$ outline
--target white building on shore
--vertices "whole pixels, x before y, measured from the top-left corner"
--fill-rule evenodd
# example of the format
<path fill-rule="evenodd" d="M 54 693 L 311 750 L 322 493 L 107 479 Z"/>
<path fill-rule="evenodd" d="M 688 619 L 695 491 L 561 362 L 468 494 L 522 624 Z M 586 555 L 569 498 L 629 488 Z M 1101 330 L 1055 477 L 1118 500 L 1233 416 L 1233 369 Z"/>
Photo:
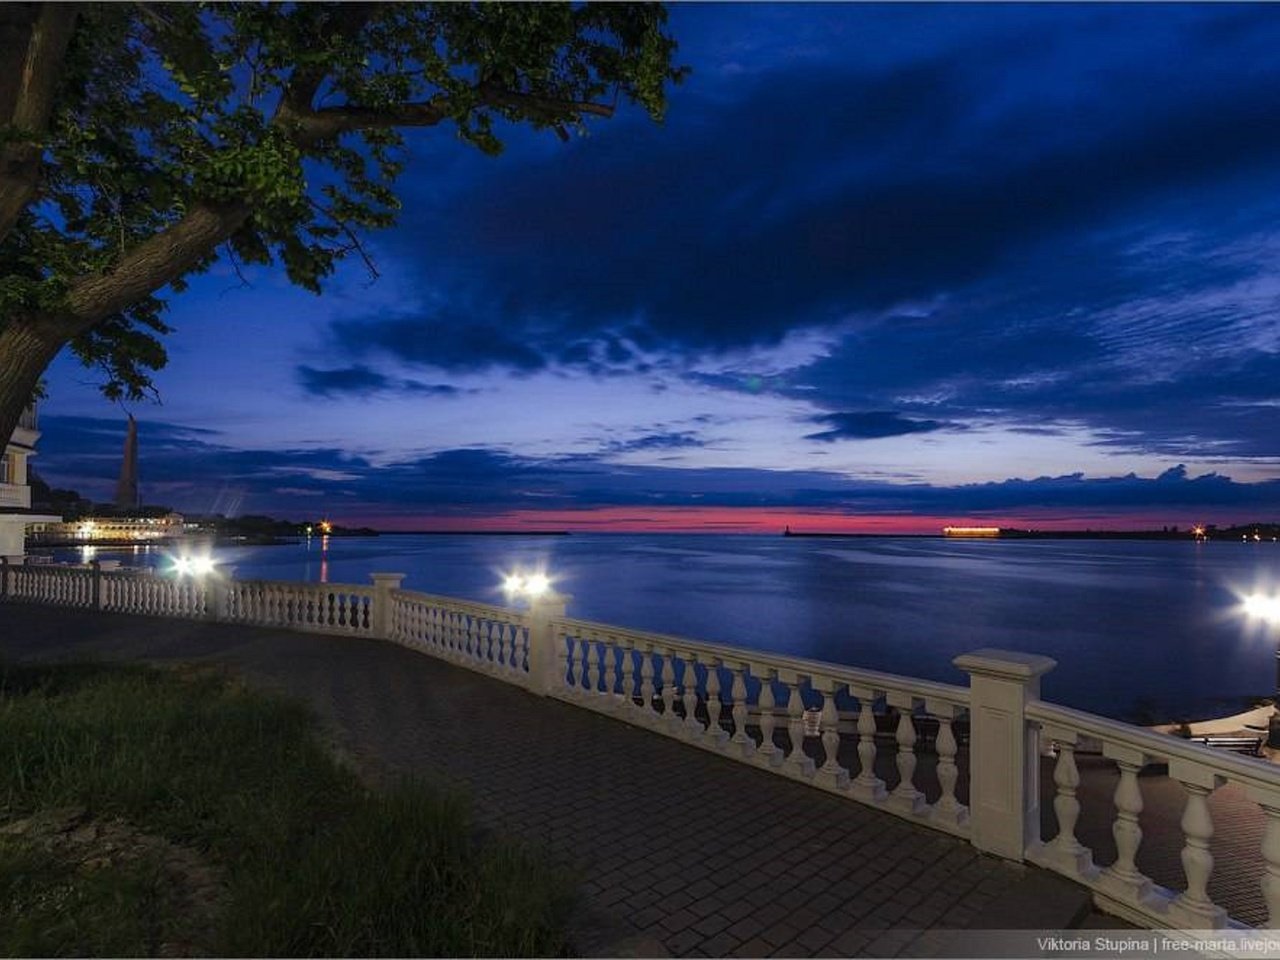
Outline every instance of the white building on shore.
<path fill-rule="evenodd" d="M 34 403 L 23 414 L 11 437 L 7 440 L 0 461 L 0 556 L 12 562 L 23 562 L 25 555 L 25 536 L 28 525 L 61 521 L 61 517 L 35 514 L 31 512 L 31 491 L 28 479 L 28 459 L 35 454 L 35 445 L 40 436 Z"/>

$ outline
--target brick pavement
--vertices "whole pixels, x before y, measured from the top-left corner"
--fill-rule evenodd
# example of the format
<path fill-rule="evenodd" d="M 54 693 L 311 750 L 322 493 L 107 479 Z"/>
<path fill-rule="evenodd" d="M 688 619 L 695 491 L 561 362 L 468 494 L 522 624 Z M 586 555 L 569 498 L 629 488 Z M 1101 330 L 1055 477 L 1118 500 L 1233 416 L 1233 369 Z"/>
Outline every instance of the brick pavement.
<path fill-rule="evenodd" d="M 9 604 L 0 606 L 0 657 L 183 660 L 226 664 L 261 684 L 309 701 L 367 776 L 412 773 L 466 790 L 481 826 L 521 838 L 574 868 L 583 894 L 575 942 L 581 951 L 600 955 L 833 956 L 908 954 L 924 930 L 1020 926 L 1019 898 L 1034 897 L 1042 925 L 1046 906 L 1058 905 L 1063 926 L 1078 917 L 1088 898 L 1080 889 L 1043 871 L 980 855 L 961 840 L 566 704 L 550 700 L 385 642 Z"/>

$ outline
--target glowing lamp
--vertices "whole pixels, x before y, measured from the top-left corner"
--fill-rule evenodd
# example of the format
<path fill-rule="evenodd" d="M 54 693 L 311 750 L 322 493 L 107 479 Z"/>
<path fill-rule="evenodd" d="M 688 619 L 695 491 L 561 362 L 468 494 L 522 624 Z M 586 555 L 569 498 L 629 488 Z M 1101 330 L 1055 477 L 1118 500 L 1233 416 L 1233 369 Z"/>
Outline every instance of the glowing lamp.
<path fill-rule="evenodd" d="M 501 587 L 509 599 L 520 597 L 532 601 L 551 593 L 551 578 L 541 572 L 526 574 L 517 571 L 505 575 Z"/>
<path fill-rule="evenodd" d="M 1245 597 L 1243 601 L 1243 609 L 1245 614 L 1251 618 L 1262 620 L 1273 626 L 1280 626 L 1280 595 L 1269 596 L 1259 593 L 1254 593 Z"/>
<path fill-rule="evenodd" d="M 170 571 L 179 576 L 191 576 L 202 577 L 212 573 L 215 566 L 214 560 L 208 556 L 181 556 L 173 558 L 173 565 Z"/>

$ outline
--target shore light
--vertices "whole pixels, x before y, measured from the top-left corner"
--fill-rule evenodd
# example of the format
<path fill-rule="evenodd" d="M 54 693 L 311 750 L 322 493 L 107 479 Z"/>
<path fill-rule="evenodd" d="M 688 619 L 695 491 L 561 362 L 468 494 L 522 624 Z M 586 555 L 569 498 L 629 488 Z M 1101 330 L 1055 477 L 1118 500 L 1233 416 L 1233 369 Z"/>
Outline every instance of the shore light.
<path fill-rule="evenodd" d="M 503 575 L 502 588 L 509 601 L 518 598 L 523 598 L 532 601 L 551 593 L 552 585 L 551 578 L 545 573 L 541 571 L 526 574 L 518 570 Z"/>
<path fill-rule="evenodd" d="M 180 576 L 206 576 L 213 572 L 215 564 L 212 558 L 208 556 L 179 556 L 173 558 L 172 572 Z"/>
<path fill-rule="evenodd" d="M 1280 626 L 1280 595 L 1267 595 L 1260 593 L 1252 593 L 1243 598 L 1244 613 L 1250 618 L 1262 620 L 1272 626 Z"/>
<path fill-rule="evenodd" d="M 1276 643 L 1275 650 L 1276 675 L 1273 713 L 1269 719 L 1267 747 L 1280 748 L 1280 593 L 1269 594 L 1259 591 L 1240 596 L 1239 609 L 1246 619 L 1260 622 Z"/>

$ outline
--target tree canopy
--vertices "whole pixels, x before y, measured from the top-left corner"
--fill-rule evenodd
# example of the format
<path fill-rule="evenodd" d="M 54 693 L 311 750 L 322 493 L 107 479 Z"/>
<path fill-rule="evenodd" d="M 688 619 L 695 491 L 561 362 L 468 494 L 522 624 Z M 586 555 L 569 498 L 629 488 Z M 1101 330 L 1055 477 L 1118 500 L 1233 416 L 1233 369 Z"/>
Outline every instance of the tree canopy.
<path fill-rule="evenodd" d="M 341 258 L 360 252 L 360 232 L 393 224 L 399 207 L 394 182 L 408 161 L 402 127 L 439 127 L 486 154 L 500 151 L 504 124 L 528 125 L 567 138 L 628 100 L 661 120 L 669 86 L 682 78 L 662 5 L 634 3 L 133 3 L 0 3 L 0 166 L 0 437 L 8 437 L 49 362 L 68 343 L 82 361 L 103 371 L 106 396 L 140 398 L 165 360 L 163 298 L 225 253 L 240 264 L 280 264 L 292 282 L 316 292 Z"/>

